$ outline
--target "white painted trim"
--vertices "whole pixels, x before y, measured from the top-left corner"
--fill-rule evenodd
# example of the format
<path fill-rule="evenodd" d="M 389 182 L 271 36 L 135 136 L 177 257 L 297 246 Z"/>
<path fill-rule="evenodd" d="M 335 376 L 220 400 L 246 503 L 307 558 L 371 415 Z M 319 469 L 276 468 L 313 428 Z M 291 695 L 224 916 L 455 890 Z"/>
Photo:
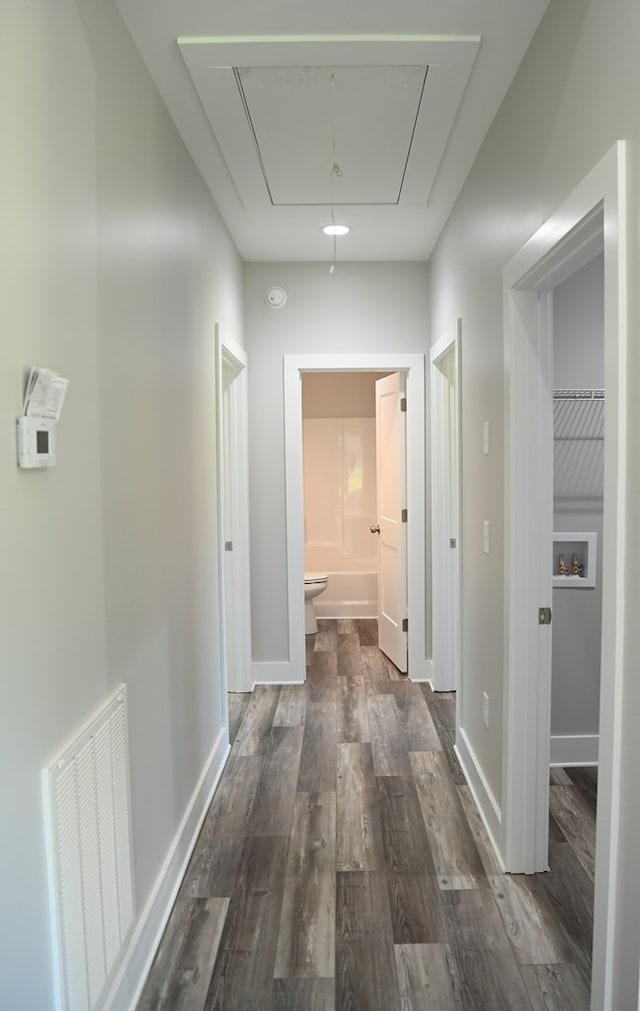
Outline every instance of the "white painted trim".
<path fill-rule="evenodd" d="M 412 682 L 429 684 L 433 691 L 433 662 L 430 658 L 426 660 L 425 675 L 422 677 L 411 677 Z"/>
<path fill-rule="evenodd" d="M 429 354 L 429 359 L 432 364 L 436 362 L 447 354 L 459 339 L 461 331 L 461 319 L 457 318 L 455 322 L 449 326 L 445 332 L 431 347 Z"/>
<path fill-rule="evenodd" d="M 504 862 L 501 853 L 499 842 L 501 835 L 501 815 L 499 806 L 496 800 L 463 728 L 458 726 L 456 734 L 455 752 L 480 815 L 501 870 L 505 870 Z"/>
<path fill-rule="evenodd" d="M 150 894 L 129 938 L 119 970 L 104 1000 L 103 1011 L 134 1011 L 170 915 L 186 869 L 224 767 L 230 749 L 226 728 L 222 728 L 219 733 L 163 862 Z"/>
<path fill-rule="evenodd" d="M 268 686 L 272 687 L 289 686 L 293 685 L 296 686 L 302 686 L 306 683 L 303 681 L 287 681 L 280 679 L 275 680 L 265 680 L 256 682 L 252 685 L 251 692 L 252 692 L 259 686 Z"/>
<path fill-rule="evenodd" d="M 218 498 L 217 528 L 218 538 L 218 565 L 220 616 L 220 640 L 222 683 L 222 712 L 227 713 L 227 693 L 248 691 L 250 682 L 251 644 L 249 529 L 248 402 L 247 353 L 216 323 L 216 438 Z M 232 587 L 233 601 L 231 628 L 228 628 L 225 612 L 225 567 L 223 517 L 224 448 L 223 443 L 225 424 L 223 405 L 223 371 L 225 365 L 233 367 L 235 376 L 228 390 L 230 437 L 234 460 L 233 473 L 228 475 L 233 503 L 231 521 L 234 562 Z M 228 676 L 228 650 L 227 639 L 230 633 L 234 638 L 233 655 L 238 659 L 231 682 Z"/>
<path fill-rule="evenodd" d="M 431 426 L 431 553 L 433 569 L 432 583 L 441 590 L 432 596 L 432 650 L 435 690 L 457 692 L 457 712 L 463 712 L 462 702 L 463 680 L 461 673 L 462 634 L 461 629 L 462 544 L 461 536 L 462 496 L 461 443 L 461 319 L 457 320 L 430 350 Z M 450 503 L 450 484 L 449 405 L 444 401 L 449 383 L 439 367 L 442 360 L 453 354 L 456 426 L 454 454 L 456 473 L 456 502 Z M 451 549 L 446 545 L 451 534 L 450 519 L 452 505 L 455 510 L 456 564 L 455 577 L 451 577 Z M 453 622 L 454 649 L 448 648 L 451 638 L 451 622 Z M 447 675 L 442 673 L 442 667 L 451 667 L 450 660 L 454 669 Z M 441 663 L 441 648 L 447 662 Z"/>
<path fill-rule="evenodd" d="M 619 928 L 619 827 L 621 816 L 622 699 L 625 670 L 624 639 L 625 623 L 627 406 L 626 378 L 629 337 L 630 261 L 633 228 L 629 209 L 630 147 L 619 141 L 504 269 L 506 389 L 505 558 L 505 688 L 502 844 L 508 870 L 541 870 L 546 856 L 541 829 L 548 815 L 548 780 L 538 774 L 549 747 L 549 723 L 545 732 L 542 708 L 550 685 L 540 685 L 539 644 L 534 637 L 535 607 L 551 601 L 550 572 L 543 576 L 540 564 L 528 564 L 544 553 L 531 518 L 538 492 L 539 421 L 537 341 L 543 340 L 543 355 L 549 352 L 545 318 L 533 319 L 532 298 L 564 277 L 598 246 L 598 215 L 603 214 L 605 291 L 605 383 L 607 399 L 603 553 L 603 632 L 601 661 L 600 732 L 592 990 L 591 1005 L 594 1010 L 614 1007 L 622 945 L 631 943 Z M 536 843 L 533 865 L 529 865 L 527 832 L 534 831 Z M 533 738 L 521 735 L 523 723 L 538 728 Z M 636 947 L 630 956 L 638 960 Z"/>
<path fill-rule="evenodd" d="M 304 684 L 305 678 L 305 662 L 301 668 L 297 668 L 288 661 L 254 661 L 251 665 L 252 692 L 256 685 Z"/>
<path fill-rule="evenodd" d="M 550 741 L 550 765 L 563 767 L 592 766 L 598 766 L 599 734 L 591 735 L 552 735 Z"/>
<path fill-rule="evenodd" d="M 421 354 L 391 353 L 373 354 L 285 355 L 283 360 L 284 378 L 285 462 L 288 598 L 289 602 L 289 659 L 295 671 L 305 671 L 305 663 L 303 579 L 304 573 L 301 388 L 301 373 L 314 371 L 327 372 L 363 371 L 372 372 L 405 371 L 407 380 L 407 506 L 408 510 L 407 539 L 408 546 L 407 571 L 409 623 L 408 639 L 409 675 L 417 680 L 427 677 L 426 636 L 426 577 L 425 424 L 425 356 Z"/>
<path fill-rule="evenodd" d="M 505 296 L 505 334 L 507 342 L 506 403 L 505 557 L 505 671 L 504 723 L 506 738 L 503 754 L 503 826 L 502 851 L 508 871 L 529 873 L 544 870 L 548 865 L 548 783 L 551 689 L 551 626 L 538 625 L 538 607 L 551 605 L 553 509 L 552 500 L 551 294 L 509 289 Z"/>
<path fill-rule="evenodd" d="M 377 615 L 377 611 L 374 602 L 365 600 L 363 601 L 342 601 L 325 603 L 321 601 L 314 603 L 314 611 L 317 618 L 338 620 L 343 619 L 376 619 Z M 332 613 L 337 610 L 341 613 Z"/>

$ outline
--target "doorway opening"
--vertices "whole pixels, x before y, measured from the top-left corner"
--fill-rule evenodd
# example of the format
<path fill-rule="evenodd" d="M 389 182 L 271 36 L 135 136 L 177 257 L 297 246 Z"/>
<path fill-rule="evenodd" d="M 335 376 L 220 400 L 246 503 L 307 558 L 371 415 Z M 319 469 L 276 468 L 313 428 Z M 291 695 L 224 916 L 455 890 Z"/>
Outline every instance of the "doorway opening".
<path fill-rule="evenodd" d="M 325 586 L 305 614 L 306 632 L 314 631 L 313 616 L 343 619 L 365 618 L 377 620 L 379 646 L 400 672 L 407 673 L 407 633 L 404 620 L 407 616 L 406 553 L 406 471 L 405 374 L 351 371 L 344 373 L 302 373 L 303 472 L 304 476 L 304 550 L 305 586 Z"/>
<path fill-rule="evenodd" d="M 553 570 L 552 448 L 553 442 L 552 389 L 552 289 L 592 259 L 604 245 L 605 383 L 607 394 L 607 433 L 604 463 L 603 584 L 598 796 L 592 994 L 592 1007 L 610 1006 L 613 989 L 612 952 L 618 901 L 617 835 L 620 804 L 621 734 L 626 533 L 624 520 L 626 433 L 626 363 L 628 342 L 626 221 L 627 217 L 627 150 L 620 141 L 585 179 L 504 269 L 507 432 L 506 474 L 505 723 L 501 847 L 507 870 L 532 873 L 547 868 L 548 834 L 551 670 L 551 597 Z"/>
<path fill-rule="evenodd" d="M 362 355 L 316 355 L 284 356 L 287 547 L 289 621 L 289 681 L 303 682 L 305 669 L 304 574 L 305 569 L 304 550 L 303 456 L 302 419 L 302 375 L 308 373 L 403 373 L 406 377 L 406 478 L 407 517 L 406 521 L 407 555 L 408 671 L 413 681 L 429 681 L 431 664 L 427 657 L 426 624 L 427 607 L 425 569 L 425 435 L 424 410 L 424 356 L 417 354 L 387 354 Z"/>
<path fill-rule="evenodd" d="M 604 264 L 602 252 L 559 285 L 552 291 L 553 399 L 553 554 L 550 779 L 550 819 L 575 845 L 579 860 L 593 882 L 597 780 L 601 645 L 602 641 L 602 544 L 606 397 L 604 367 Z"/>

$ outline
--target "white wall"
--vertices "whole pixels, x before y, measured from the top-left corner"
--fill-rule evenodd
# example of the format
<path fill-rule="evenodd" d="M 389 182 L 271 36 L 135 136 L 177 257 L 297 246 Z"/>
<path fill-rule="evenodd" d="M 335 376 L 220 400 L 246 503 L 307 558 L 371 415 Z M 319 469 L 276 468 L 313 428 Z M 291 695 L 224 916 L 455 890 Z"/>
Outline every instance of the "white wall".
<path fill-rule="evenodd" d="M 375 392 L 376 373 L 308 373 L 302 375 L 302 411 L 304 510 L 304 571 L 335 573 L 377 572 L 377 540 L 369 531 L 377 516 Z M 331 579 L 320 603 L 327 604 L 327 595 L 332 598 L 335 579 Z M 370 613 L 377 613 L 375 599 Z M 340 610 L 333 611 L 340 616 Z"/>
<path fill-rule="evenodd" d="M 559 587 L 553 589 L 551 734 L 558 739 L 571 735 L 597 735 L 599 726 L 600 660 L 602 633 L 602 496 L 603 491 L 602 444 L 594 442 L 558 443 L 555 448 L 558 477 L 554 505 L 554 531 L 591 531 L 597 533 L 596 583 L 593 589 Z M 599 256 L 553 290 L 553 381 L 555 389 L 602 389 L 604 385 L 604 265 L 603 256 Z M 581 491 L 585 486 L 578 472 L 573 479 L 577 463 L 586 463 L 593 480 L 589 482 L 590 490 L 598 490 L 599 496 L 585 499 Z M 593 404 L 569 406 L 575 419 L 576 411 L 593 413 Z M 588 430 L 578 421 L 581 433 Z M 559 487 L 564 497 L 558 498 Z"/>
<path fill-rule="evenodd" d="M 604 259 L 601 253 L 553 290 L 553 381 L 555 389 L 602 389 L 604 385 Z"/>
<path fill-rule="evenodd" d="M 3 138 L 1 202 L 2 296 L 0 300 L 0 508 L 2 519 L 0 581 L 2 862 L 0 868 L 0 1005 L 13 1011 L 44 1011 L 53 1007 L 39 771 L 51 754 L 121 679 L 129 684 L 136 900 L 142 910 L 221 725 L 216 588 L 213 323 L 218 319 L 241 341 L 241 263 L 204 186 L 193 167 L 112 3 L 83 0 L 9 0 L 3 5 L 0 70 Z M 49 472 L 18 472 L 15 459 L 15 419 L 21 408 L 24 370 L 31 365 L 49 366 L 69 377 L 70 385 L 58 435 L 58 466 Z"/>
<path fill-rule="evenodd" d="M 250 362 L 249 409 L 253 660 L 258 661 L 279 661 L 288 659 L 286 539 L 283 397 L 283 354 L 400 352 L 424 354 L 428 346 L 428 300 L 426 264 L 417 263 L 339 263 L 334 274 L 329 276 L 327 264 L 269 264 L 248 264 L 245 268 L 245 339 Z M 264 302 L 264 290 L 277 283 L 288 291 L 288 302 L 281 310 L 271 310 Z"/>
<path fill-rule="evenodd" d="M 329 572 L 377 572 L 377 545 L 369 527 L 376 522 L 376 441 L 375 418 L 303 418 L 302 428 L 303 446 L 304 529 L 304 571 Z"/>
<path fill-rule="evenodd" d="M 503 473 L 504 395 L 502 271 L 506 263 L 619 138 L 640 141 L 640 64 L 637 57 L 637 41 L 640 36 L 640 6 L 627 0 L 553 0 L 486 139 L 431 261 L 432 334 L 435 339 L 455 316 L 462 317 L 463 339 L 462 402 L 463 424 L 463 666 L 466 732 L 493 793 L 500 798 L 502 782 L 502 727 L 482 728 L 482 690 L 492 694 L 492 711 L 500 719 L 503 702 Z M 630 438 L 625 509 L 628 519 L 625 704 L 620 731 L 620 810 L 614 830 L 614 875 L 611 886 L 619 899 L 615 912 L 616 947 L 612 972 L 616 1010 L 638 1006 L 640 872 L 636 842 L 640 834 L 640 801 L 636 783 L 637 727 L 640 720 L 640 685 L 635 662 L 640 650 L 640 613 L 634 575 L 640 568 L 640 534 L 636 520 L 640 503 L 640 470 L 637 466 L 640 400 L 632 389 L 627 411 Z M 493 554 L 488 558 L 482 554 L 482 520 L 489 519 L 496 534 Z M 638 210 L 634 171 L 631 175 L 633 219 L 630 223 L 630 250 L 634 257 Z M 628 368 L 629 383 L 640 373 L 640 342 L 635 340 Z M 489 458 L 482 455 L 482 421 L 490 420 L 493 450 Z M 637 335 L 638 293 L 634 284 L 630 296 L 631 325 Z"/>
<path fill-rule="evenodd" d="M 306 373 L 302 375 L 302 418 L 375 418 L 375 383 L 384 373 L 349 372 L 343 373 Z"/>

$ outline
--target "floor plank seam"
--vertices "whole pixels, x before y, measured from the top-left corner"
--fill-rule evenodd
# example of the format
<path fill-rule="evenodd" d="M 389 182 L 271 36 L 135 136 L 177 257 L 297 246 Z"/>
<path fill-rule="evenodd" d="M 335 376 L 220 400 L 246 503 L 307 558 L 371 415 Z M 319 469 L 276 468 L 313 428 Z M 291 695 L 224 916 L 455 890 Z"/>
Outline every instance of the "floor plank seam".
<path fill-rule="evenodd" d="M 317 636 L 307 638 L 307 680 L 303 686 L 259 686 L 250 696 L 229 696 L 230 753 L 137 1008 L 141 1011 L 414 1011 L 465 1007 L 473 1011 L 542 1011 L 547 1008 L 588 1009 L 593 889 L 592 874 L 597 776 L 578 770 L 556 770 L 551 774 L 550 867 L 548 875 L 502 875 L 455 754 L 455 696 L 415 684 L 397 672 L 377 647 L 375 621 L 321 619 Z"/>

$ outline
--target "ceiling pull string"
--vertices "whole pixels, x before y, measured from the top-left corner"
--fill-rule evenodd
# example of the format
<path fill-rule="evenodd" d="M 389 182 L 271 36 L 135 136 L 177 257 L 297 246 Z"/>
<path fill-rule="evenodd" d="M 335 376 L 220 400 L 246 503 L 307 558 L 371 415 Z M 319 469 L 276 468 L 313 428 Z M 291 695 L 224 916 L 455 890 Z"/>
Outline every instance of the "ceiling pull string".
<path fill-rule="evenodd" d="M 329 206 L 332 225 L 335 227 L 335 219 L 333 195 L 333 183 L 334 177 L 340 178 L 343 174 L 342 170 L 336 159 L 336 128 L 335 105 L 335 73 L 330 75 L 331 81 L 331 90 L 330 94 L 331 102 L 332 159 L 332 163 L 329 175 Z M 333 253 L 332 262 L 329 269 L 329 273 L 333 274 L 335 269 L 337 245 L 335 233 L 333 236 Z"/>

